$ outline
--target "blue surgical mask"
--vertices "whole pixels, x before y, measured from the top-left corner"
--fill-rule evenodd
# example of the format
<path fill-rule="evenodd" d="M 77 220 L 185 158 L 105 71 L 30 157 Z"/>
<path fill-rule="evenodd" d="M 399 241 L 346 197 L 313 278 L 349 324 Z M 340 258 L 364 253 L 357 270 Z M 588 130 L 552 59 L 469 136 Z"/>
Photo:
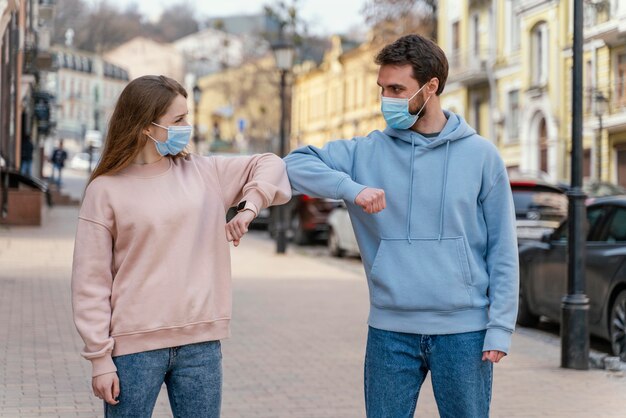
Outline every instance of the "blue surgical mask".
<path fill-rule="evenodd" d="M 396 98 L 381 96 L 381 111 L 389 127 L 396 129 L 409 129 L 416 123 L 421 113 L 431 96 L 429 96 L 415 116 L 409 112 L 409 103 L 426 85 L 425 83 L 414 95 L 409 98 Z"/>
<path fill-rule="evenodd" d="M 167 138 L 165 142 L 159 141 L 149 135 L 147 136 L 155 142 L 156 148 L 160 155 L 165 156 L 169 154 L 172 155 L 176 155 L 183 151 L 188 144 L 190 140 L 192 132 L 192 126 L 172 126 L 166 127 L 152 122 L 154 125 L 167 130 Z"/>

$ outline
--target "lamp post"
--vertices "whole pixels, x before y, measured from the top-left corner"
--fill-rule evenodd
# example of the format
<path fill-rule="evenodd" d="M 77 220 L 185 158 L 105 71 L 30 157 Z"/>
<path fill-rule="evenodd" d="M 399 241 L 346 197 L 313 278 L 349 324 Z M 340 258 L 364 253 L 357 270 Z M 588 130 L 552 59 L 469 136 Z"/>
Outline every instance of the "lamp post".
<path fill-rule="evenodd" d="M 594 159 L 595 171 L 594 175 L 597 182 L 601 181 L 602 146 L 603 116 L 606 112 L 608 107 L 608 100 L 601 91 L 597 90 L 594 95 L 595 107 L 595 115 L 598 119 L 598 128 L 594 140 Z"/>
<path fill-rule="evenodd" d="M 282 159 L 287 154 L 286 133 L 287 114 L 286 85 L 286 77 L 292 66 L 295 52 L 293 46 L 286 42 L 280 42 L 273 45 L 272 48 L 275 57 L 276 65 L 280 72 L 280 102 L 281 110 L 279 136 L 280 144 L 279 155 Z M 279 254 L 285 254 L 287 245 L 286 232 L 286 214 L 285 207 L 281 205 L 276 208 L 276 252 Z"/>
<path fill-rule="evenodd" d="M 198 109 L 202 94 L 202 91 L 196 83 L 193 88 L 194 113 L 193 128 L 193 140 L 196 151 L 200 155 L 199 144 L 200 139 L 198 129 L 198 113 L 199 115 Z"/>
<path fill-rule="evenodd" d="M 574 369 L 585 370 L 589 369 L 589 327 L 588 320 L 589 300 L 585 293 L 585 239 L 583 223 L 586 217 L 585 200 L 586 196 L 582 189 L 583 150 L 582 145 L 582 115 L 583 35 L 583 0 L 574 0 L 574 23 L 572 89 L 572 142 L 571 165 L 571 187 L 568 193 L 569 205 L 568 214 L 569 218 L 568 229 L 568 279 L 567 294 L 562 298 L 561 313 L 561 367 Z"/>

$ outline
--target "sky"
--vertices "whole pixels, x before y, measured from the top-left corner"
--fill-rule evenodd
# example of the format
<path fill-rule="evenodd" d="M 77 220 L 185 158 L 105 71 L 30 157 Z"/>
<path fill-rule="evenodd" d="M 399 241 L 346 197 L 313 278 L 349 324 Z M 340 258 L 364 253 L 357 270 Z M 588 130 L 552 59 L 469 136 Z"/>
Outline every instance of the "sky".
<path fill-rule="evenodd" d="M 302 17 L 309 23 L 311 34 L 326 35 L 346 33 L 354 26 L 363 26 L 363 21 L 361 10 L 366 0 L 299 0 Z M 276 0 L 187 0 L 194 4 L 203 17 L 218 17 L 236 14 L 252 14 L 262 12 L 264 4 L 273 4 Z M 142 13 L 152 19 L 157 19 L 160 15 L 164 5 L 168 5 L 177 0 L 108 0 L 112 3 L 124 7 L 129 4 L 136 3 Z M 89 0 L 94 3 L 99 0 Z"/>

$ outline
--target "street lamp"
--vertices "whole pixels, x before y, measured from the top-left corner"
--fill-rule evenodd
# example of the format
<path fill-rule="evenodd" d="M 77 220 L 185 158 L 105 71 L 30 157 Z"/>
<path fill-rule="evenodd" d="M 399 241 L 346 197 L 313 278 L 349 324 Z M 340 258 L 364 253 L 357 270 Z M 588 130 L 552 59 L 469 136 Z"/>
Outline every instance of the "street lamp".
<path fill-rule="evenodd" d="M 286 42 L 280 42 L 273 45 L 272 48 L 275 58 L 277 68 L 280 70 L 280 93 L 281 111 L 279 135 L 280 143 L 279 155 L 281 158 L 286 156 L 287 152 L 286 141 L 287 107 L 286 92 L 286 80 L 287 74 L 292 68 L 295 51 L 292 45 Z M 283 255 L 286 251 L 287 242 L 286 235 L 286 214 L 285 207 L 281 205 L 277 207 L 276 214 L 276 252 Z"/>
<path fill-rule="evenodd" d="M 198 148 L 200 148 L 198 144 L 200 139 L 198 129 L 198 109 L 202 94 L 202 91 L 196 83 L 193 88 L 194 113 L 193 141 L 195 146 L 196 152 L 200 153 Z"/>
<path fill-rule="evenodd" d="M 571 166 L 571 187 L 567 193 L 569 201 L 568 218 L 568 273 L 567 294 L 562 298 L 561 313 L 561 367 L 574 369 L 585 370 L 589 369 L 589 325 L 588 321 L 589 299 L 585 293 L 585 244 L 584 223 L 586 219 L 586 210 L 585 205 L 586 195 L 582 189 L 583 165 L 582 129 L 583 55 L 583 0 L 574 0 L 572 95 L 572 143 Z"/>
<path fill-rule="evenodd" d="M 608 100 L 600 90 L 596 90 L 594 95 L 595 107 L 595 115 L 598 119 L 598 129 L 595 136 L 594 143 L 595 177 L 597 182 L 601 181 L 602 144 L 603 116 L 608 109 Z"/>

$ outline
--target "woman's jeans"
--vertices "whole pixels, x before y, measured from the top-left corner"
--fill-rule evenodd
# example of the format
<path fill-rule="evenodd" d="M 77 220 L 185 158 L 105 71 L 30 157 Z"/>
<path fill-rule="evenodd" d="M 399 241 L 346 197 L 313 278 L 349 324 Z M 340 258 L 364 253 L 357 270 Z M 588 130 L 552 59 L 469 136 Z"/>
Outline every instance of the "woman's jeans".
<path fill-rule="evenodd" d="M 431 335 L 411 334 L 380 330 L 370 327 L 368 337 L 365 364 L 365 395 L 367 418 L 413 418 L 421 386 L 430 371 L 433 390 L 440 416 L 446 418 L 485 418 L 489 416 L 492 382 L 492 364 L 488 361 L 482 361 L 482 353 L 485 331 L 443 335 Z"/>
<path fill-rule="evenodd" d="M 167 386 L 168 395 L 174 418 L 216 418 L 220 417 L 222 380 L 221 345 L 219 341 L 206 342 L 119 356 L 113 358 L 120 381 L 119 404 L 112 406 L 105 403 L 105 418 L 129 417 L 138 418 L 151 417 L 157 398 L 163 383 Z"/>

